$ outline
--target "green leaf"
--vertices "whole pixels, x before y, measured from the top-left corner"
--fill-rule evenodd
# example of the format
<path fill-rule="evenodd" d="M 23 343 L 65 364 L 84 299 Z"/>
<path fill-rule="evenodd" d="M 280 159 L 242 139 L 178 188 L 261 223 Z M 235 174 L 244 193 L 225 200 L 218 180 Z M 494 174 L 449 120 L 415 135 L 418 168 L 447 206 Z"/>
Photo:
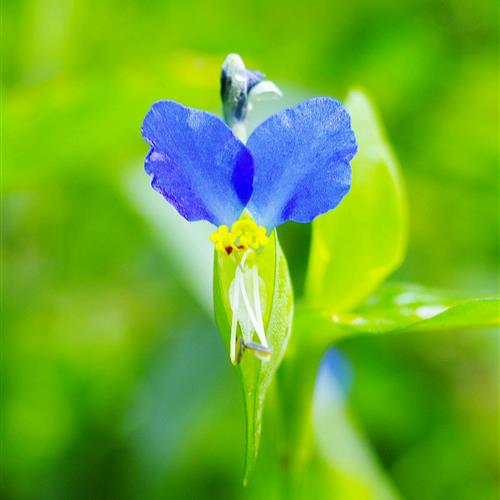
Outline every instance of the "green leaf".
<path fill-rule="evenodd" d="M 269 242 L 255 258 L 259 274 L 265 285 L 266 304 L 263 313 L 263 321 L 267 337 L 272 353 L 267 361 L 260 360 L 248 350 L 243 352 L 239 366 L 242 380 L 246 417 L 246 460 L 243 484 L 247 484 L 256 462 L 259 446 L 265 397 L 277 370 L 284 356 L 290 336 L 293 313 L 293 293 L 287 263 L 274 231 Z M 216 252 L 214 258 L 214 301 L 216 321 L 229 351 L 230 347 L 230 330 L 232 311 L 229 299 L 229 292 L 236 270 L 236 260 Z M 238 334 L 242 333 L 238 326 Z"/>
<path fill-rule="evenodd" d="M 399 266 L 406 252 L 408 223 L 405 193 L 396 161 L 390 150 L 374 110 L 366 96 L 359 91 L 352 91 L 349 96 L 346 105 L 350 113 L 358 144 L 358 152 L 352 163 L 352 184 L 351 191 L 336 209 L 316 219 L 312 225 L 312 242 L 306 286 L 307 299 L 311 304 L 327 306 L 337 311 L 350 310 L 371 294 L 392 271 Z"/>
<path fill-rule="evenodd" d="M 389 284 L 381 287 L 363 306 L 351 313 L 339 313 L 327 308 L 321 309 L 303 309 L 297 316 L 297 327 L 306 326 L 323 335 L 324 339 L 319 338 L 319 333 L 316 339 L 317 343 L 329 343 L 346 336 L 362 334 L 375 334 L 401 332 L 434 331 L 496 326 L 500 324 L 500 299 L 493 297 L 470 297 L 459 294 L 429 289 L 415 285 Z"/>

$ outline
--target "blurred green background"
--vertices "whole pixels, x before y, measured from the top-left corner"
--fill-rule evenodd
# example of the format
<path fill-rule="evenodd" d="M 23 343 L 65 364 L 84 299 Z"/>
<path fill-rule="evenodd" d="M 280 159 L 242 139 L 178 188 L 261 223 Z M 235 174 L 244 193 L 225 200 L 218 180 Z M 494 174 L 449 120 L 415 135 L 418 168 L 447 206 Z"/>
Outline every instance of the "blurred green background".
<path fill-rule="evenodd" d="M 244 449 L 243 409 L 238 376 L 231 368 L 212 320 L 185 280 L 168 239 L 132 196 L 130 185 L 145 198 L 158 196 L 149 190 L 141 162 L 148 148 L 139 135 L 143 117 L 153 101 L 168 97 L 195 107 L 219 112 L 218 77 L 226 53 L 240 52 L 250 68 L 260 69 L 279 85 L 307 95 L 329 95 L 343 99 L 352 85 L 362 86 L 376 103 L 405 175 L 410 203 L 411 229 L 408 260 L 393 278 L 476 293 L 498 292 L 498 3 L 493 0 L 278 1 L 274 2 L 183 1 L 7 0 L 3 2 L 2 202 L 3 206 L 2 475 L 2 499 L 87 499 L 242 498 L 253 493 L 241 488 Z M 498 499 L 498 362 L 499 349 L 496 331 L 352 339 L 337 346 L 350 374 L 346 401 L 360 431 L 373 447 L 373 455 L 402 499 Z M 301 284 L 308 241 L 293 242 L 294 227 L 282 235 L 295 282 Z M 271 490 L 263 489 L 259 498 L 273 498 Z"/>

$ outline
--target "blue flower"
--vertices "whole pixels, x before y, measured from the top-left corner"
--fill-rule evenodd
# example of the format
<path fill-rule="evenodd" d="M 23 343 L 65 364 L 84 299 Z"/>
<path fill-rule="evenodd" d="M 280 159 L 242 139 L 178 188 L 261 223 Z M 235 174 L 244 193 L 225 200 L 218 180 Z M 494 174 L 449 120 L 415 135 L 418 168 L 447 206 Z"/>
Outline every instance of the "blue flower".
<path fill-rule="evenodd" d="M 340 102 L 328 97 L 319 97 L 307 100 L 292 108 L 285 109 L 272 116 L 255 129 L 245 145 L 221 119 L 211 113 L 186 107 L 173 101 L 157 101 L 146 115 L 142 128 L 142 135 L 151 147 L 145 161 L 145 170 L 152 178 L 152 187 L 159 192 L 189 221 L 206 220 L 217 226 L 230 227 L 239 220 L 246 209 L 257 225 L 269 231 L 288 221 L 306 223 L 337 206 L 350 189 L 351 181 L 350 162 L 358 150 L 349 115 Z"/>
<path fill-rule="evenodd" d="M 210 237 L 223 262 L 237 263 L 227 297 L 232 311 L 230 342 L 230 356 L 233 364 L 238 364 L 244 348 L 252 350 L 256 356 L 265 361 L 272 355 L 272 348 L 264 329 L 265 294 L 260 293 L 267 287 L 259 273 L 258 255 L 269 240 L 268 232 L 288 221 L 306 223 L 336 207 L 352 186 L 350 162 L 356 153 L 357 146 L 349 115 L 340 102 L 327 97 L 314 98 L 273 115 L 254 130 L 246 143 L 245 115 L 250 108 L 250 97 L 267 94 L 280 96 L 281 92 L 272 82 L 265 80 L 262 73 L 246 69 L 242 59 L 236 54 L 229 54 L 223 66 L 221 80 L 221 92 L 224 116 L 228 125 L 214 114 L 190 108 L 169 100 L 154 103 L 144 120 L 141 133 L 151 147 L 145 162 L 145 170 L 152 178 L 152 187 L 159 192 L 189 221 L 207 220 L 219 228 Z M 241 336 L 238 344 L 238 324 Z M 254 342 L 254 335 L 258 337 L 259 343 Z"/>

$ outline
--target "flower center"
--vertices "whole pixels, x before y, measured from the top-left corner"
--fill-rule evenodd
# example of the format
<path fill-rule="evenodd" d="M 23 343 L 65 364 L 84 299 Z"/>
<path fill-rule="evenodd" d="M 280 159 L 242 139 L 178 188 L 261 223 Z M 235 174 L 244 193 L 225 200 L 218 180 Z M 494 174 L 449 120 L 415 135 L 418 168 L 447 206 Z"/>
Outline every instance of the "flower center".
<path fill-rule="evenodd" d="M 237 263 L 234 276 L 229 289 L 229 301 L 232 312 L 230 342 L 230 356 L 233 364 L 238 364 L 245 350 L 251 350 L 255 356 L 266 362 L 272 354 L 272 350 L 267 339 L 264 324 L 264 314 L 266 307 L 266 295 L 265 284 L 259 275 L 256 257 L 259 250 L 269 242 L 265 227 L 257 225 L 249 215 L 245 215 L 243 218 L 233 224 L 230 231 L 228 226 L 222 225 L 210 236 L 210 240 L 214 243 L 216 250 L 226 257 L 235 252 Z M 254 334 L 258 337 L 259 343 L 253 342 Z"/>
<path fill-rule="evenodd" d="M 214 244 L 216 249 L 221 252 L 225 252 L 228 256 L 233 250 L 242 251 L 249 249 L 257 250 L 268 243 L 269 238 L 266 234 L 266 230 L 263 226 L 259 226 L 251 219 L 242 219 L 233 224 L 230 231 L 227 225 L 223 225 L 219 226 L 216 232 L 211 235 L 210 239 Z"/>

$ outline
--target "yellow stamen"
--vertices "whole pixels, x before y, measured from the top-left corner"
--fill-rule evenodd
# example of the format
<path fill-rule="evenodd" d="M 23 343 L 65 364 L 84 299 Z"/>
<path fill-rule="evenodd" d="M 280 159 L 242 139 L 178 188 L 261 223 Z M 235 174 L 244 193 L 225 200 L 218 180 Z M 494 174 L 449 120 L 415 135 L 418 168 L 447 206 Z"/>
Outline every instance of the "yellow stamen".
<path fill-rule="evenodd" d="M 227 249 L 233 249 L 235 241 L 234 235 L 230 232 L 228 226 L 224 225 L 220 225 L 217 231 L 210 236 L 210 240 L 214 243 L 215 247 L 218 251 L 227 251 Z"/>
<path fill-rule="evenodd" d="M 228 255 L 234 250 L 243 251 L 249 248 L 256 250 L 268 243 L 269 238 L 266 234 L 266 229 L 262 226 L 258 226 L 252 219 L 247 218 L 234 222 L 230 232 L 228 226 L 224 225 L 219 226 L 218 230 L 210 236 L 210 240 L 214 243 L 216 249 L 220 251 L 225 251 Z"/>

